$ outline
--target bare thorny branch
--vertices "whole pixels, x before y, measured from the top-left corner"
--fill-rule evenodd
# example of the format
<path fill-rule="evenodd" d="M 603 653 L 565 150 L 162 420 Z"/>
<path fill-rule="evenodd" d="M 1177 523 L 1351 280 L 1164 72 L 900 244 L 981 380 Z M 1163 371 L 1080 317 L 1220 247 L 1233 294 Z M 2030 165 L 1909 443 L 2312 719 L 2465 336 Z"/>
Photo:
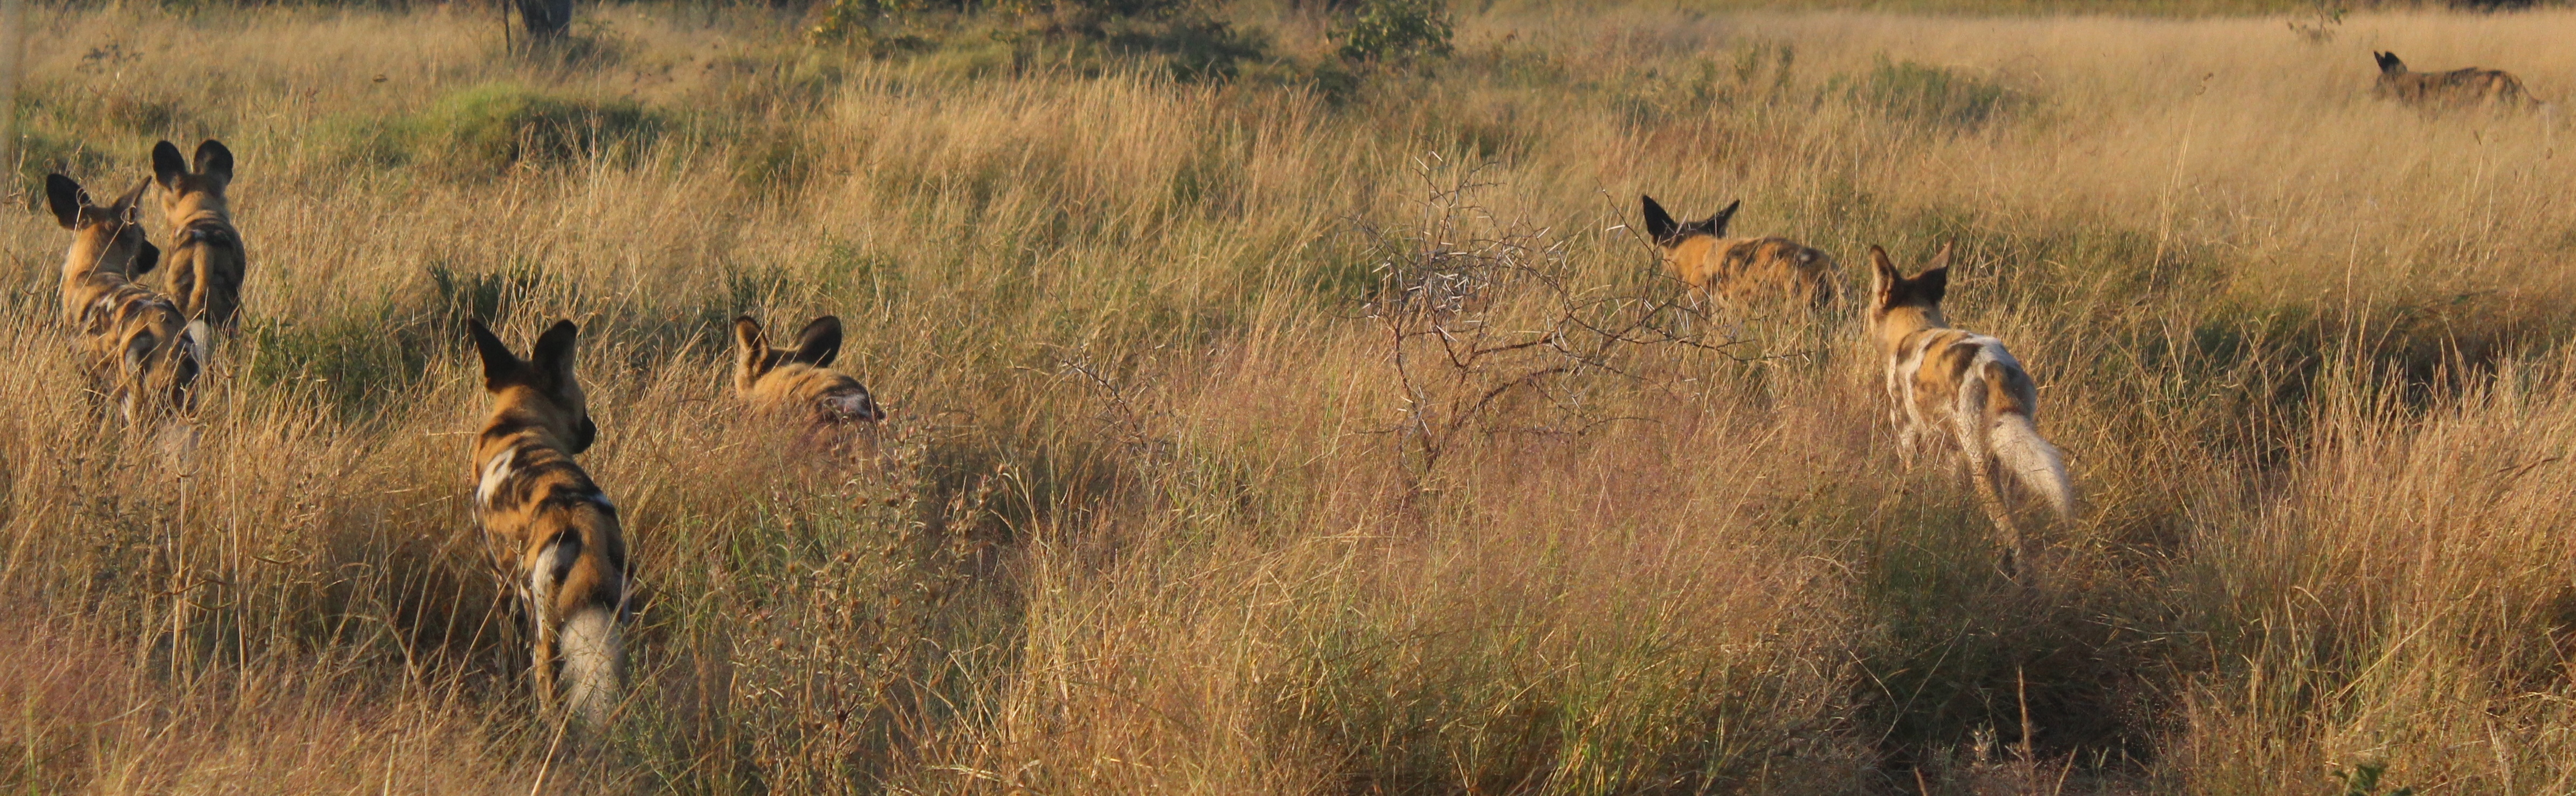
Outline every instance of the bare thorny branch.
<path fill-rule="evenodd" d="M 1167 407 L 1156 406 L 1150 395 L 1156 385 L 1146 381 L 1123 383 L 1109 374 L 1092 357 L 1088 345 L 1063 354 L 1055 364 L 1060 375 L 1078 378 L 1097 392 L 1105 403 L 1097 418 L 1111 433 L 1119 445 L 1149 464 L 1163 464 L 1169 454 L 1169 442 L 1153 433 L 1153 420 L 1171 413 Z"/>
<path fill-rule="evenodd" d="M 1755 341 L 1715 332 L 1699 311 L 1668 292 L 1631 295 L 1610 286 L 1579 287 L 1571 279 L 1568 241 L 1544 227 L 1532 228 L 1501 221 L 1475 200 L 1476 194 L 1497 184 L 1479 180 L 1480 167 L 1444 175 L 1438 163 L 1418 163 L 1423 219 L 1416 228 L 1392 229 L 1355 219 L 1352 226 L 1372 247 L 1377 289 L 1355 301 L 1356 315 L 1379 324 L 1403 400 L 1396 423 L 1372 431 L 1395 437 L 1417 493 L 1447 453 L 1470 434 L 1529 433 L 1578 436 L 1609 423 L 1638 418 L 1609 415 L 1597 394 L 1616 383 L 1662 387 L 1638 367 L 1641 356 L 1662 349 L 1702 352 L 1745 362 L 1765 359 L 1749 347 Z M 1543 405 L 1526 413 L 1503 413 L 1516 397 L 1537 398 Z"/>

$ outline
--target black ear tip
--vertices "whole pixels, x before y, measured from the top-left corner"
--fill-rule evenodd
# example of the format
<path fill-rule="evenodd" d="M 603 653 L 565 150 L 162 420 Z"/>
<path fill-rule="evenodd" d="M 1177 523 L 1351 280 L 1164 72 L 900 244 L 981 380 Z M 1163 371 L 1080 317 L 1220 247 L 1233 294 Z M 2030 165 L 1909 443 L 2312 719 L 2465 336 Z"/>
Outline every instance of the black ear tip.
<path fill-rule="evenodd" d="M 817 335 L 832 335 L 832 337 L 840 337 L 840 318 L 835 314 L 819 314 L 819 316 L 809 320 L 803 330 L 795 333 L 801 337 L 817 337 Z"/>

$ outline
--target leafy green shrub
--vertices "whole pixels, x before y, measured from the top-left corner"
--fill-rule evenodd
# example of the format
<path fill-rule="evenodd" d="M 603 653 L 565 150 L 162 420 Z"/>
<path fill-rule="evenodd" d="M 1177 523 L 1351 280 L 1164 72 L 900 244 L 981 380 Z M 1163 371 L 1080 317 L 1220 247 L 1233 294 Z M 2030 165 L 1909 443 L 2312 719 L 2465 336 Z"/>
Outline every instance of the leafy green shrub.
<path fill-rule="evenodd" d="M 1101 37 L 1119 23 L 1158 22 L 1180 19 L 1205 20 L 1205 0 L 830 0 L 815 17 L 816 21 L 808 29 L 808 36 L 819 42 L 872 42 L 886 30 L 902 25 L 907 19 L 928 12 L 956 14 L 990 12 L 1017 18 L 1024 26 L 1043 33 Z"/>
<path fill-rule="evenodd" d="M 1976 130 L 1994 118 L 2028 102 L 2021 94 L 1999 84 L 1939 67 L 1909 61 L 1891 62 L 1882 60 L 1851 89 L 1851 97 L 1865 107 L 1892 118 L 1959 130 Z"/>
<path fill-rule="evenodd" d="M 916 0 L 834 0 L 820 5 L 805 33 L 814 43 L 872 43 L 881 36 L 881 30 L 902 16 L 921 9 L 925 4 Z"/>
<path fill-rule="evenodd" d="M 1339 52 L 1344 59 L 1367 62 L 1400 61 L 1419 57 L 1448 55 L 1452 49 L 1453 27 L 1443 0 L 1365 0 L 1354 12 L 1348 26 L 1338 31 L 1336 38 L 1343 42 Z"/>
<path fill-rule="evenodd" d="M 2344 783 L 2342 796 L 2412 796 L 2417 790 L 2409 786 L 2382 792 L 2381 779 L 2386 770 L 2386 764 L 2378 762 L 2363 762 L 2350 771 L 2336 770 L 2331 774 Z"/>
<path fill-rule="evenodd" d="M 463 171 L 496 171 L 521 162 L 563 162 L 595 156 L 620 145 L 646 142 L 659 135 L 666 125 L 663 119 L 632 102 L 584 100 L 545 93 L 513 83 L 496 81 L 453 92 L 412 118 L 398 131 L 413 156 Z"/>
<path fill-rule="evenodd" d="M 1109 33 L 1116 23 L 1161 22 L 1189 17 L 1203 18 L 1203 14 L 1188 13 L 1205 10 L 1199 0 L 994 0 L 994 9 L 1020 16 L 1024 21 L 1045 32 L 1098 36 Z"/>
<path fill-rule="evenodd" d="M 819 10 L 806 32 L 810 41 L 851 46 L 879 57 L 919 53 L 939 72 L 970 76 L 1017 72 L 1032 68 L 1099 74 L 1141 67 L 1186 79 L 1229 79 L 1268 52 L 1268 39 L 1229 24 L 1208 13 L 1214 5 L 1208 0 L 834 0 Z"/>

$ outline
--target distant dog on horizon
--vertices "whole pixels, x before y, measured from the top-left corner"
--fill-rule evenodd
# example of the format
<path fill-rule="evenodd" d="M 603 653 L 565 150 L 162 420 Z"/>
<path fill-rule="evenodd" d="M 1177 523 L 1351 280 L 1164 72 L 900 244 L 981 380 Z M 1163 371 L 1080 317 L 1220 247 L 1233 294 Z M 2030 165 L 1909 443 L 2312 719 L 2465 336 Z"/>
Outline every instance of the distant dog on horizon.
<path fill-rule="evenodd" d="M 2029 561 L 2006 488 L 2015 482 L 2044 499 L 2061 519 L 2072 518 L 2077 500 L 2059 450 L 2042 437 L 2036 427 L 2037 395 L 2033 379 L 1998 339 L 1950 327 L 1940 309 L 1948 279 L 1949 247 L 1945 245 L 1931 267 L 1913 278 L 1905 277 L 1880 246 L 1872 246 L 1874 298 L 1868 313 L 1867 330 L 1886 360 L 1885 384 L 1899 438 L 1899 455 L 1910 468 L 1922 443 L 1954 442 L 2006 550 L 2006 570 L 2016 572 Z"/>
<path fill-rule="evenodd" d="M 2518 104 L 2529 99 L 2520 81 L 2508 72 L 2471 67 L 2444 72 L 2413 72 L 2392 52 L 2373 52 L 2380 73 L 2374 91 L 2374 95 L 2420 105 L 2442 103 L 2466 105 L 2483 103 Z"/>
<path fill-rule="evenodd" d="M 1788 305 L 1816 313 L 1832 308 L 1837 298 L 1832 272 L 1836 262 L 1828 254 L 1782 237 L 1726 238 L 1728 225 L 1741 204 L 1739 199 L 1706 220 L 1678 223 L 1654 198 L 1641 196 L 1647 232 L 1659 248 L 1667 268 L 1688 287 L 1695 299 L 1713 296 L 1734 307 Z"/>

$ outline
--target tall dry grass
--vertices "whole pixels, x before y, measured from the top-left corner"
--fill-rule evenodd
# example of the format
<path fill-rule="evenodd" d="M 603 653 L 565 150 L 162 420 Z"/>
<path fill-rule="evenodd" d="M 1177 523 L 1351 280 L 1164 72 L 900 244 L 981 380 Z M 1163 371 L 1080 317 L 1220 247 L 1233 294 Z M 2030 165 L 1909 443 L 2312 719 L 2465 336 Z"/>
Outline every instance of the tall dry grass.
<path fill-rule="evenodd" d="M 2568 790 L 2565 512 L 2572 171 L 2557 114 L 2427 114 L 2367 100 L 2371 48 L 2425 67 L 2505 67 L 2553 101 L 2576 85 L 2576 16 L 2360 15 L 2319 44 L 2272 19 L 1991 18 L 1603 10 L 1469 15 L 1454 59 L 1343 80 L 1313 64 L 1319 23 L 1290 10 L 1242 8 L 1285 58 L 1232 82 L 1185 82 L 1078 53 L 1012 68 L 965 45 L 877 62 L 795 44 L 793 22 L 746 10 L 610 6 L 567 52 L 509 55 L 484 11 L 438 5 L 411 12 L 39 10 L 20 101 L 20 212 L 0 225 L 10 270 L 0 407 L 7 507 L 0 589 L 19 608 L 0 635 L 0 783 L 29 792 L 666 790 L 692 792 L 2322 792 L 2367 768 L 2388 785 L 2502 793 Z M 1868 356 L 1847 317 L 1816 325 L 1695 313 L 1628 225 L 1641 191 L 1692 214 L 1744 197 L 1739 231 L 1795 236 L 1856 263 L 1871 242 L 1911 259 L 1958 240 L 1953 318 L 2007 340 L 2043 383 L 2043 429 L 2072 455 L 2087 518 L 2051 533 L 2038 589 L 2009 584 L 1960 478 L 1895 466 Z M 625 509 L 645 593 L 628 707 L 601 748 L 569 754 L 521 693 L 516 643 L 470 537 L 466 441 L 483 408 L 459 325 L 489 317 L 516 340 L 555 316 L 583 322 L 582 372 L 604 435 L 584 463 Z M 52 295 L 62 237 L 23 191 L 48 167 L 100 184 L 140 178 L 151 141 L 208 136 L 241 153 L 235 203 L 253 260 L 242 333 L 223 341 L 192 458 L 171 462 L 81 398 Z M 741 418 L 724 391 L 724 320 L 746 311 L 776 326 L 837 312 L 851 330 L 843 359 L 894 411 L 858 459 L 789 454 L 793 433 Z"/>

